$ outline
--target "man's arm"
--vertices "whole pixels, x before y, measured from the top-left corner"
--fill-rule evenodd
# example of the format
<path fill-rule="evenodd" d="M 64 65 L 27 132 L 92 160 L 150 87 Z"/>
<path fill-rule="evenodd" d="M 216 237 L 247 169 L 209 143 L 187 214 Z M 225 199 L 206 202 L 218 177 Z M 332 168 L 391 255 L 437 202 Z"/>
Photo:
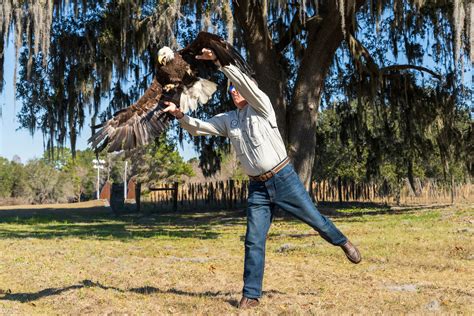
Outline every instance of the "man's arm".
<path fill-rule="evenodd" d="M 216 115 L 207 121 L 204 121 L 190 117 L 181 112 L 179 108 L 175 104 L 171 102 L 165 102 L 165 104 L 169 106 L 162 111 L 168 112 L 177 118 L 183 128 L 185 129 L 194 136 L 204 136 L 208 135 L 225 136 L 227 135 L 225 123 L 225 113 Z"/>
<path fill-rule="evenodd" d="M 263 91 L 258 88 L 257 84 L 237 67 L 233 65 L 229 65 L 227 66 L 221 67 L 222 72 L 225 74 L 236 88 L 236 89 L 249 104 L 251 106 L 259 113 L 266 117 L 273 116 L 271 115 L 275 113 L 269 98 Z"/>
<path fill-rule="evenodd" d="M 267 118 L 275 115 L 273 107 L 269 98 L 263 91 L 258 88 L 257 84 L 237 67 L 232 65 L 221 67 L 220 63 L 212 50 L 205 48 L 202 51 L 202 55 L 197 55 L 195 59 L 208 60 L 213 61 L 235 86 L 237 90 L 248 103 L 260 114 Z"/>

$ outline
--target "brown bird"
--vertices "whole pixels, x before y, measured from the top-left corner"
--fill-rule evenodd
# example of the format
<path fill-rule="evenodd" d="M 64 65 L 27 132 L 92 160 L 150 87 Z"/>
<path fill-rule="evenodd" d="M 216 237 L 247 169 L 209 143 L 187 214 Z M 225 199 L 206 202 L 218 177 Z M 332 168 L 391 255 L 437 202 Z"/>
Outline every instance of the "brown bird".
<path fill-rule="evenodd" d="M 183 59 L 179 53 L 175 53 L 168 47 L 164 47 L 158 51 L 159 65 L 152 83 L 139 100 L 130 106 L 115 113 L 111 119 L 92 128 L 100 128 L 88 141 L 97 153 L 108 147 L 107 152 L 133 149 L 138 146 L 142 146 L 161 134 L 168 126 L 172 116 L 164 112 L 164 101 L 171 101 L 179 105 L 184 113 L 195 109 L 199 103 L 205 104 L 216 90 L 217 84 L 197 76 L 197 69 L 193 70 L 191 66 Z"/>
<path fill-rule="evenodd" d="M 218 35 L 201 31 L 194 41 L 178 52 L 174 52 L 168 47 L 161 48 L 158 53 L 158 60 L 159 64 L 156 70 L 156 74 L 151 85 L 137 102 L 130 106 L 115 113 L 111 119 L 92 128 L 100 128 L 88 141 L 96 152 L 100 152 L 108 146 L 108 152 L 133 149 L 138 146 L 142 146 L 161 134 L 168 126 L 173 117 L 169 114 L 164 112 L 164 101 L 171 101 L 178 105 L 183 112 L 196 109 L 199 103 L 205 104 L 216 90 L 217 84 L 201 77 L 216 71 L 218 67 L 211 61 L 199 60 L 195 57 L 201 54 L 204 47 L 213 50 L 222 67 L 231 64 L 237 66 L 251 77 L 253 71 L 235 48 Z"/>

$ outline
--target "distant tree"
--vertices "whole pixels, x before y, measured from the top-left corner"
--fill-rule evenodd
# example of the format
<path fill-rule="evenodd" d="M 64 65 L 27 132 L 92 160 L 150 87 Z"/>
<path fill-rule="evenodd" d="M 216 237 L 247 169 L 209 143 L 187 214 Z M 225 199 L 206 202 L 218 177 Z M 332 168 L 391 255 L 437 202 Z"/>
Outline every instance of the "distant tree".
<path fill-rule="evenodd" d="M 11 162 L 11 167 L 12 173 L 14 176 L 14 180 L 13 182 L 11 196 L 14 198 L 23 198 L 27 196 L 28 194 L 28 190 L 26 172 L 24 165 L 21 163 L 15 162 L 19 160 L 13 159 Z"/>
<path fill-rule="evenodd" d="M 318 143 L 313 174 L 316 180 L 335 179 L 362 181 L 366 179 L 365 169 L 365 165 L 368 154 L 367 148 L 357 148 L 352 140 L 343 143 L 340 136 L 343 132 L 341 129 L 341 120 L 333 104 L 331 106 L 323 110 L 318 117 L 317 132 L 316 138 Z"/>
<path fill-rule="evenodd" d="M 39 159 L 29 160 L 25 166 L 26 180 L 26 192 L 30 200 L 30 202 L 39 204 L 57 202 L 67 202 L 73 196 L 74 192 L 73 185 L 69 177 L 65 174 L 60 172 L 43 160 Z"/>
<path fill-rule="evenodd" d="M 94 197 L 96 187 L 96 171 L 93 167 L 92 161 L 96 158 L 95 154 L 92 150 L 88 149 L 86 150 L 78 150 L 74 159 L 73 159 L 72 155 L 69 156 L 61 170 L 67 177 L 71 183 L 73 188 L 73 200 L 78 201 L 86 200 Z"/>
<path fill-rule="evenodd" d="M 11 164 L 10 163 L 6 158 L 0 157 L 0 198 L 6 198 L 11 197 L 12 193 L 12 190 L 14 182 L 14 176 Z"/>
<path fill-rule="evenodd" d="M 138 149 L 132 152 L 128 157 L 131 162 L 131 175 L 136 175 L 138 180 L 143 183 L 152 184 L 161 181 L 179 181 L 182 175 L 190 176 L 195 175 L 190 164 L 185 162 L 176 149 L 175 145 L 164 136 L 147 146 Z"/>
<path fill-rule="evenodd" d="M 315 175 L 317 179 L 338 178 L 358 181 L 365 180 L 387 181 L 393 188 L 398 188 L 406 177 L 414 193 L 419 193 L 414 178 L 430 178 L 445 182 L 468 182 L 472 152 L 471 118 L 468 109 L 454 106 L 453 99 L 446 90 L 418 89 L 411 86 L 406 93 L 416 93 L 418 98 L 407 105 L 404 96 L 389 107 L 384 107 L 379 104 L 369 102 L 365 99 L 349 102 L 334 102 L 322 110 L 318 119 L 317 132 L 318 147 L 316 153 Z M 427 105 L 439 102 L 438 110 L 434 111 Z"/>
<path fill-rule="evenodd" d="M 27 189 L 29 196 L 31 202 L 40 204 L 55 200 L 54 197 L 53 191 L 60 188 L 56 188 L 58 181 L 58 176 L 59 172 L 42 160 L 39 159 L 29 160 L 25 167 L 27 182 Z"/>
<path fill-rule="evenodd" d="M 23 163 L 21 161 L 21 159 L 18 155 L 14 155 L 11 161 L 15 163 L 19 164 Z"/>

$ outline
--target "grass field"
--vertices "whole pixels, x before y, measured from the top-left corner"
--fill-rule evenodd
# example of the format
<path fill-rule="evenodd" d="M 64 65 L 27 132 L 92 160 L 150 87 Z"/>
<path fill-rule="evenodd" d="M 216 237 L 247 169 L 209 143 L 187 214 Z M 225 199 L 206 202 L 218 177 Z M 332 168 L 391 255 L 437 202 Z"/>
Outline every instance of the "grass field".
<path fill-rule="evenodd" d="M 0 208 L 0 314 L 213 314 L 237 314 L 236 305 L 241 296 L 245 223 L 242 211 L 183 214 L 113 216 L 108 209 L 95 203 L 46 206 L 34 209 L 30 207 L 12 209 Z M 375 207 L 332 206 L 322 208 L 362 251 L 362 264 L 354 265 L 346 260 L 341 250 L 326 243 L 307 226 L 291 218 L 276 217 L 268 237 L 264 292 L 261 306 L 251 312 L 259 314 L 316 314 L 457 313 L 474 314 L 474 207 L 468 205 L 444 208 L 391 210 Z"/>

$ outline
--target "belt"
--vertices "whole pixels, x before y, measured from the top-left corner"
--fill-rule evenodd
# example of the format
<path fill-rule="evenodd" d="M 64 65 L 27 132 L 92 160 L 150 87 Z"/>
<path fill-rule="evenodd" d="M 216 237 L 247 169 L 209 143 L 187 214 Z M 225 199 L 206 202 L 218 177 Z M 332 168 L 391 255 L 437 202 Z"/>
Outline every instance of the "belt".
<path fill-rule="evenodd" d="M 270 170 L 269 171 L 257 176 L 249 176 L 250 179 L 254 181 L 259 181 L 261 182 L 269 180 L 271 178 L 282 169 L 290 162 L 288 157 L 287 157 L 284 159 L 278 164 Z"/>

